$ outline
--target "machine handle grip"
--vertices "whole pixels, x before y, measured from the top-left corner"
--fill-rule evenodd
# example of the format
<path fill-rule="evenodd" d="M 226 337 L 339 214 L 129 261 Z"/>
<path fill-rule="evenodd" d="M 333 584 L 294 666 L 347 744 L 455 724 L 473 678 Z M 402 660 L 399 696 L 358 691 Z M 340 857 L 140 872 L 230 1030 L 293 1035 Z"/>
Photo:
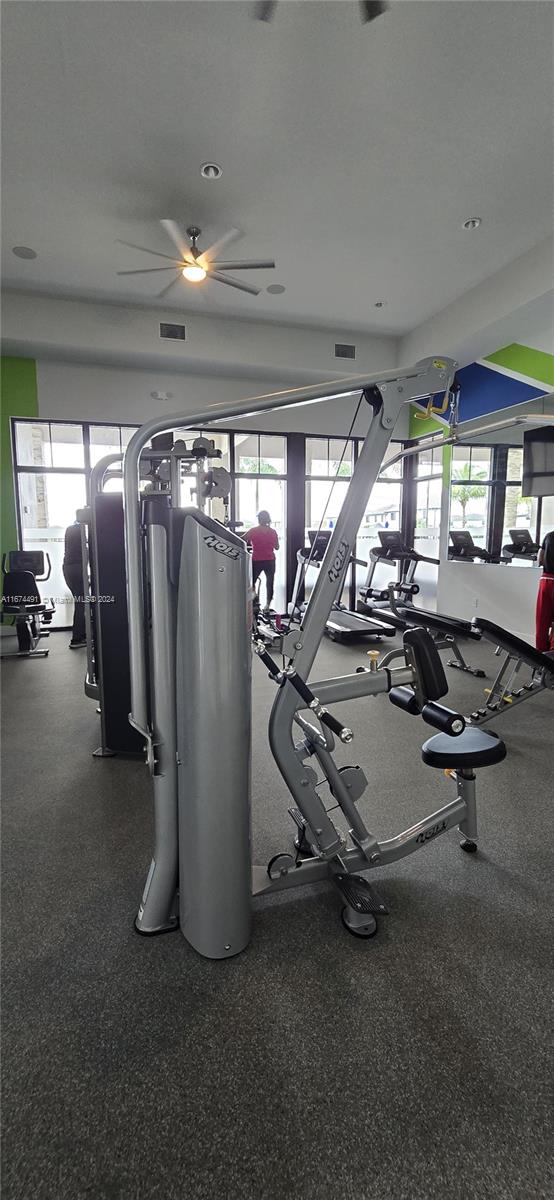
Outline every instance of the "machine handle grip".
<path fill-rule="evenodd" d="M 363 567 L 367 567 L 368 565 L 367 561 L 361 559 L 353 556 L 351 556 L 349 561 L 352 564 L 358 565 Z"/>
<path fill-rule="evenodd" d="M 338 736 L 341 741 L 345 743 L 350 742 L 353 738 L 353 733 L 349 728 L 344 726 L 323 707 L 304 680 L 292 669 L 283 674 L 278 665 L 271 656 L 262 646 L 257 646 L 256 653 L 267 668 L 270 674 L 280 682 L 288 680 L 309 708 L 315 713 L 319 720 Z"/>
<path fill-rule="evenodd" d="M 444 706 L 431 701 L 426 704 L 421 711 L 421 715 L 426 722 L 442 732 L 455 737 L 460 735 L 464 730 L 466 726 L 465 718 L 460 714 Z"/>
<path fill-rule="evenodd" d="M 41 581 L 46 581 L 50 578 L 51 572 L 51 560 L 48 552 L 45 552 L 45 556 L 47 563 L 47 574 L 41 577 Z"/>
<path fill-rule="evenodd" d="M 309 707 L 316 699 L 314 694 L 302 678 L 298 675 L 296 671 L 293 670 L 288 672 L 286 677 L 304 701 L 305 701 Z"/>
<path fill-rule="evenodd" d="M 6 553 L 2 553 L 2 573 L 5 574 L 5 572 Z"/>
<path fill-rule="evenodd" d="M 256 648 L 256 653 L 268 670 L 272 677 L 277 678 L 281 673 L 280 667 L 278 665 L 268 652 L 259 644 Z"/>
<path fill-rule="evenodd" d="M 319 713 L 319 720 L 337 736 L 343 743 L 347 743 L 353 740 L 353 734 L 351 729 L 342 725 L 339 720 L 326 710 L 323 707 Z"/>

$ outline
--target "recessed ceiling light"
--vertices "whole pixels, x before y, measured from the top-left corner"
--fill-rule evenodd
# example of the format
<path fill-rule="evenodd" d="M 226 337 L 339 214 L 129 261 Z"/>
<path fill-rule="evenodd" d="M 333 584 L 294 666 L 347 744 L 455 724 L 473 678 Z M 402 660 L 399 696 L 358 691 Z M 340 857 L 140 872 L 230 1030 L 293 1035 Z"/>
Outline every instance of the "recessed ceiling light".
<path fill-rule="evenodd" d="M 472 230 L 477 229 L 481 224 L 483 220 L 479 217 L 470 218 L 463 222 L 463 229 L 468 230 Z"/>
<path fill-rule="evenodd" d="M 284 293 L 286 289 L 284 285 L 279 284 L 275 283 L 277 284 L 272 284 L 267 287 L 266 290 L 269 294 L 273 294 L 275 295 Z"/>
<path fill-rule="evenodd" d="M 200 172 L 202 177 L 206 179 L 219 179 L 222 175 L 222 168 L 217 164 L 213 162 L 206 162 L 201 165 Z"/>
<path fill-rule="evenodd" d="M 386 301 L 380 300 L 379 300 L 374 303 L 374 307 L 378 308 L 382 308 L 386 305 Z"/>
<path fill-rule="evenodd" d="M 14 255 L 20 258 L 25 259 L 35 259 L 38 253 L 31 248 L 23 245 L 19 245 L 13 247 L 12 251 Z"/>

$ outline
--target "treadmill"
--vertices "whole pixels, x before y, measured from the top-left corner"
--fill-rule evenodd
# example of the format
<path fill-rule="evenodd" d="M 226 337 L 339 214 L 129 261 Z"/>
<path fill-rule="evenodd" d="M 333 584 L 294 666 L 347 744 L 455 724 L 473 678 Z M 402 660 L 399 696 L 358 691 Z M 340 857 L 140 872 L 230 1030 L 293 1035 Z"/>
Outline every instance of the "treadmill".
<path fill-rule="evenodd" d="M 396 631 L 391 625 L 359 613 L 351 612 L 339 599 L 334 604 L 326 624 L 326 632 L 331 640 L 342 643 L 365 638 L 380 639 L 384 637 L 393 637 Z M 319 570 L 324 559 L 331 536 L 332 530 L 308 530 L 308 545 L 297 550 L 297 568 L 292 598 L 289 611 L 293 617 L 296 611 L 303 613 L 305 606 L 299 603 L 298 598 L 300 590 L 304 582 L 306 573 L 310 567 Z M 365 566 L 368 564 L 351 556 L 350 562 Z"/>
<path fill-rule="evenodd" d="M 509 532 L 511 541 L 502 547 L 502 552 L 510 562 L 515 558 L 520 558 L 532 562 L 536 561 L 539 550 L 539 545 L 532 540 L 529 529 L 509 529 Z"/>
<path fill-rule="evenodd" d="M 474 562 L 477 558 L 486 563 L 490 563 L 494 561 L 493 556 L 486 550 L 476 545 L 471 534 L 468 530 L 449 530 L 449 536 L 451 544 L 448 551 L 448 559 L 454 561 L 469 561 Z"/>
<path fill-rule="evenodd" d="M 359 603 L 363 612 L 365 606 L 371 606 L 372 611 L 379 603 L 389 606 L 389 588 L 380 589 L 373 586 L 373 580 L 377 566 L 382 563 L 398 564 L 399 570 L 395 585 L 399 589 L 403 589 L 405 595 L 416 595 L 420 589 L 413 581 L 419 563 L 424 562 L 438 566 L 439 560 L 422 554 L 405 544 L 399 531 L 389 530 L 379 530 L 378 534 L 380 545 L 372 547 L 370 551 L 370 566 L 365 583 L 359 593 Z"/>

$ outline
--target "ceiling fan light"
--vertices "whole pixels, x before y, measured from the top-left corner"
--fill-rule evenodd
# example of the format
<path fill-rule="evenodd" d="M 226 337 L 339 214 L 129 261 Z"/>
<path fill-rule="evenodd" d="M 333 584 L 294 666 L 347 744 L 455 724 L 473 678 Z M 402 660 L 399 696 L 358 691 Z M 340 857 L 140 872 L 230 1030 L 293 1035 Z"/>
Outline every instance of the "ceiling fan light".
<path fill-rule="evenodd" d="M 190 282 L 201 282 L 206 278 L 207 274 L 206 270 L 201 265 L 195 264 L 187 264 L 182 270 L 182 274 L 185 279 Z"/>

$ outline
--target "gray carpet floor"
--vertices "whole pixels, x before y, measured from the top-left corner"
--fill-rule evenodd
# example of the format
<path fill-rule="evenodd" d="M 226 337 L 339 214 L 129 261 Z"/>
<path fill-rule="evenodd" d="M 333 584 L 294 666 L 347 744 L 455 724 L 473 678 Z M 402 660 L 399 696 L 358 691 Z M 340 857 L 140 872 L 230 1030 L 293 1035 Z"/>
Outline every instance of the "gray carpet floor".
<path fill-rule="evenodd" d="M 132 928 L 151 853 L 152 813 L 147 769 L 137 762 L 92 759 L 99 733 L 93 703 L 82 695 L 83 654 L 67 650 L 67 634 L 55 634 L 48 660 L 3 663 L 4 1055 L 4 1200 L 278 1200 L 424 1200 L 531 1200 L 552 1195 L 554 1181 L 549 1164 L 549 1012 L 551 996 L 551 898 L 553 694 L 538 696 L 495 722 L 509 747 L 506 761 L 479 774 L 481 853 L 464 856 L 454 831 L 379 875 L 391 911 L 372 942 L 356 941 L 341 927 L 339 896 L 327 884 L 257 903 L 251 946 L 237 959 L 213 963 L 196 956 L 179 934 L 141 940 Z M 355 731 L 354 745 L 341 750 L 341 762 L 360 763 L 371 781 L 360 807 L 379 836 L 397 832 L 452 797 L 453 784 L 421 763 L 420 746 L 431 731 L 381 698 L 336 706 Z M 254 854 L 260 863 L 292 844 L 287 793 L 267 748 L 266 727 L 274 687 L 255 663 Z M 364 660 L 364 650 L 324 643 L 314 677 L 347 672 Z M 451 706 L 474 706 L 484 682 L 451 672 Z M 487 649 L 471 647 L 470 655 L 491 670 L 496 663 Z"/>

